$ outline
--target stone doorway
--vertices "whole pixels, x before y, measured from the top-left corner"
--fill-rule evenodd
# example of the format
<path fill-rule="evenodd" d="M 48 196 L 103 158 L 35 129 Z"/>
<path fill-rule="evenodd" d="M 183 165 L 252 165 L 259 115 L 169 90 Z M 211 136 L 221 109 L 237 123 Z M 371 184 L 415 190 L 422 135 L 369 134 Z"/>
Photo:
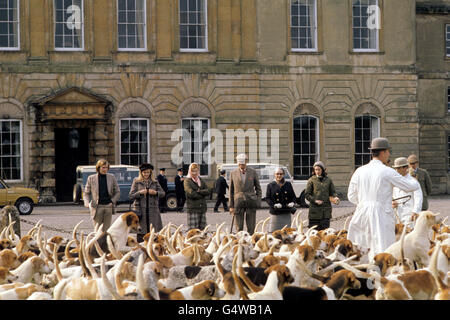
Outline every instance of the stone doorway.
<path fill-rule="evenodd" d="M 30 159 L 30 176 L 33 176 L 43 202 L 72 201 L 73 189 L 75 183 L 76 165 L 92 165 L 100 158 L 106 158 L 112 165 L 114 161 L 114 125 L 112 121 L 112 104 L 104 98 L 80 88 L 68 88 L 43 98 L 32 103 L 36 111 L 35 133 L 30 142 L 34 151 Z M 73 141 L 77 137 L 78 145 Z"/>
<path fill-rule="evenodd" d="M 67 202 L 72 201 L 72 197 L 73 187 L 76 182 L 76 167 L 79 165 L 89 165 L 89 145 L 88 141 L 89 132 L 89 128 L 55 128 L 55 170 L 56 200 L 59 202 Z"/>

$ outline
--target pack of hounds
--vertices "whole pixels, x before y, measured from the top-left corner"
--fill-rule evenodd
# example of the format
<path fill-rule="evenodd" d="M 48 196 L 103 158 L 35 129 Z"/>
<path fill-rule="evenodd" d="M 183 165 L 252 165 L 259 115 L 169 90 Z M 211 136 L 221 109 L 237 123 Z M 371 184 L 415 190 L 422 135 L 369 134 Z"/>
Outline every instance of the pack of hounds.
<path fill-rule="evenodd" d="M 270 233 L 265 231 L 268 219 L 259 222 L 253 236 L 244 231 L 231 233 L 221 224 L 212 232 L 210 224 L 203 230 L 182 231 L 183 225 L 177 226 L 170 223 L 159 232 L 151 231 L 141 243 L 136 242 L 135 233 L 139 227 L 138 217 L 132 212 L 122 213 L 105 233 L 99 225 L 92 233 L 85 235 L 77 230 L 81 222 L 74 227 L 71 240 L 58 236 L 47 239 L 39 221 L 22 239 L 13 233 L 12 224 L 0 231 L 0 300 L 130 300 L 329 300 L 372 299 L 381 300 L 449 300 L 450 227 L 430 211 L 422 211 L 411 225 L 396 224 L 397 241 L 384 252 L 374 256 L 373 261 L 369 261 L 368 251 L 347 240 L 346 221 L 342 230 L 330 228 L 321 231 L 304 227 L 300 212 L 294 216 L 291 225 Z"/>

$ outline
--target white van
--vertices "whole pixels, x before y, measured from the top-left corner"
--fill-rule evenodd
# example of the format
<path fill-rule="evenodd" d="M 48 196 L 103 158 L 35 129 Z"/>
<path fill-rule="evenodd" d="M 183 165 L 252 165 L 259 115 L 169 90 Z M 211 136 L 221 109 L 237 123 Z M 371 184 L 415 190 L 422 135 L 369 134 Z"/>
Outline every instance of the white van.
<path fill-rule="evenodd" d="M 294 180 L 287 168 L 287 167 L 280 165 L 268 163 L 247 163 L 247 167 L 248 166 L 256 170 L 259 178 L 262 191 L 262 198 L 264 198 L 266 194 L 266 189 L 268 184 L 274 180 L 274 174 L 277 167 L 282 167 L 285 171 L 285 179 L 291 183 L 293 187 L 295 193 L 297 197 L 297 203 L 302 207 L 308 207 L 305 197 L 304 191 L 307 184 L 307 180 Z M 228 164 L 217 164 L 217 177 L 219 176 L 221 170 L 225 170 L 227 183 L 230 184 L 230 174 L 232 170 L 233 170 L 239 167 L 236 163 Z M 229 190 L 227 190 L 227 195 L 229 199 Z"/>

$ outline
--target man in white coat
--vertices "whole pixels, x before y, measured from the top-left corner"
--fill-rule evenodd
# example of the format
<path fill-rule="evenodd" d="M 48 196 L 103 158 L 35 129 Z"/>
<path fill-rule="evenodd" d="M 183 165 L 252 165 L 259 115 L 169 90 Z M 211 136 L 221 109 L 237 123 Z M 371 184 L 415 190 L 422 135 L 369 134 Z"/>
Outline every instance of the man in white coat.
<path fill-rule="evenodd" d="M 397 187 L 393 187 L 393 198 L 395 199 L 410 196 L 412 197 L 406 202 L 407 198 L 398 200 L 393 202 L 393 207 L 397 209 L 397 214 L 401 223 L 405 224 L 411 222 L 412 216 L 414 214 L 419 214 L 422 210 L 422 205 L 423 197 L 421 187 L 413 192 L 406 192 Z M 411 181 L 415 179 L 408 173 L 409 165 L 407 158 L 403 157 L 395 159 L 393 167 L 398 173 L 406 178 Z"/>
<path fill-rule="evenodd" d="M 367 164 L 358 168 L 354 173 L 351 179 L 348 190 L 348 199 L 357 206 L 348 228 L 348 239 L 354 243 L 369 249 L 369 258 L 372 260 L 375 255 L 382 252 L 395 242 L 395 218 L 392 206 L 392 202 L 393 186 L 397 187 L 407 192 L 411 192 L 416 190 L 421 187 L 417 181 L 411 181 L 402 176 L 393 169 L 386 165 L 390 155 L 390 147 L 387 138 L 376 138 L 372 140 L 370 149 L 372 156 L 372 160 Z"/>

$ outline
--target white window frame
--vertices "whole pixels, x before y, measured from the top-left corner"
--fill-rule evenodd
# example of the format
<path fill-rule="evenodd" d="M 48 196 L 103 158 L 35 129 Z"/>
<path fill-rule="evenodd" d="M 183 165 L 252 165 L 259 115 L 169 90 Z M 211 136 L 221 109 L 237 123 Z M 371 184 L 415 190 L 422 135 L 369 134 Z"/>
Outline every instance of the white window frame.
<path fill-rule="evenodd" d="M 146 118 L 133 118 L 127 117 L 129 118 L 120 118 L 119 121 L 119 163 L 122 164 L 122 151 L 121 146 L 122 142 L 121 137 L 122 120 L 145 120 L 147 123 L 147 158 L 146 162 L 150 162 L 150 155 L 151 151 L 150 146 L 150 119 Z"/>
<path fill-rule="evenodd" d="M 0 51 L 16 51 L 20 50 L 20 0 L 16 0 L 17 2 L 17 46 L 15 47 L 0 47 Z"/>
<path fill-rule="evenodd" d="M 178 12 L 179 26 L 178 30 L 179 38 L 180 52 L 208 52 L 208 19 L 207 4 L 208 0 L 203 0 L 204 10 L 204 18 L 205 22 L 204 26 L 205 32 L 205 48 L 198 48 L 194 49 L 190 48 L 181 48 L 181 29 L 180 31 L 181 25 L 181 16 L 180 18 L 181 12 L 181 1 L 185 1 L 183 0 L 178 0 Z M 190 0 L 186 0 L 187 2 Z"/>
<path fill-rule="evenodd" d="M 295 168 L 298 166 L 295 166 L 294 157 L 296 156 L 300 156 L 300 157 L 304 154 L 296 154 L 295 151 L 295 142 L 296 144 L 295 136 L 295 132 L 294 123 L 295 119 L 304 117 L 313 118 L 315 119 L 316 123 L 315 134 L 315 138 L 316 158 L 309 168 L 310 172 L 309 173 L 313 172 L 312 171 L 312 165 L 317 161 L 320 159 L 320 142 L 319 127 L 320 123 L 319 121 L 319 117 L 312 115 L 308 114 L 304 114 L 302 115 L 294 116 L 292 125 L 293 139 L 292 138 L 293 147 L 292 151 L 293 157 L 293 168 L 292 177 L 295 177 Z M 312 156 L 312 153 L 308 154 Z M 304 166 L 299 166 L 302 167 Z"/>
<path fill-rule="evenodd" d="M 446 43 L 445 42 L 446 53 L 446 57 L 450 58 L 450 24 L 446 24 L 445 27 L 445 35 L 446 35 L 445 39 Z"/>
<path fill-rule="evenodd" d="M 291 45 L 291 51 L 294 52 L 317 52 L 318 50 L 318 34 L 317 9 L 317 0 L 313 0 L 314 2 L 314 26 L 313 26 L 311 31 L 315 32 L 314 33 L 314 48 L 296 48 L 292 47 L 292 36 L 290 33 Z M 289 8 L 290 14 L 290 32 L 292 32 L 292 1 L 294 0 L 290 0 L 290 10 Z"/>
<path fill-rule="evenodd" d="M 8 121 L 8 122 L 17 121 L 19 122 L 20 143 L 20 179 L 5 179 L 4 181 L 8 183 L 15 183 L 23 181 L 23 155 L 23 124 L 21 119 L 0 119 L 0 124 L 1 126 L 1 122 Z"/>
<path fill-rule="evenodd" d="M 371 130 L 370 134 L 371 134 L 369 141 L 369 142 L 375 138 L 380 137 L 380 117 L 374 115 L 366 114 L 362 114 L 364 115 L 359 115 L 355 116 L 354 135 L 354 145 L 355 149 L 354 154 L 354 159 L 356 155 L 361 155 L 368 154 L 363 152 L 361 153 L 357 153 L 356 150 L 356 118 L 367 116 L 371 117 L 371 126 L 370 130 Z M 373 121 L 375 121 L 376 119 L 376 128 L 373 128 Z M 355 160 L 354 160 L 354 165 L 357 169 L 357 165 Z M 360 129 L 364 130 L 364 127 Z M 360 166 L 364 165 L 364 163 L 360 165 Z M 370 151 L 369 149 L 369 153 L 370 155 Z"/>
<path fill-rule="evenodd" d="M 185 117 L 181 119 L 181 128 L 183 128 L 182 124 L 184 119 L 185 120 L 202 120 L 200 121 L 206 120 L 207 122 L 207 128 L 208 138 L 207 136 L 208 142 L 211 142 L 210 124 L 210 120 L 209 118 L 201 117 Z M 208 174 L 206 175 L 201 175 L 200 172 L 201 172 L 199 169 L 199 176 L 204 178 L 208 178 L 211 174 L 211 153 L 209 153 L 207 162 L 208 168 Z M 203 153 L 204 151 L 202 147 L 202 160 L 204 160 L 203 157 Z M 184 152 L 182 147 L 182 153 L 184 156 Z M 190 154 L 194 153 L 191 150 Z M 201 139 L 203 140 L 203 133 Z M 203 163 L 199 163 L 200 166 Z M 183 144 L 183 139 L 182 142 Z"/>
<path fill-rule="evenodd" d="M 117 0 L 117 50 L 123 52 L 138 52 L 147 51 L 147 13 L 146 0 L 141 0 L 143 3 L 144 21 L 143 19 L 144 40 L 143 38 L 144 43 L 144 47 L 142 48 L 120 48 L 119 45 L 119 1 L 121 0 Z M 139 23 L 135 23 L 136 26 Z M 128 34 L 126 37 L 128 38 Z"/>
<path fill-rule="evenodd" d="M 361 49 L 361 48 L 358 49 L 354 47 L 355 33 L 354 21 L 353 10 L 354 2 L 357 1 L 365 1 L 363 0 L 352 0 L 351 12 L 352 20 L 351 18 L 352 38 L 352 48 L 353 52 L 379 52 L 380 48 L 379 39 L 379 31 L 380 30 L 376 29 L 375 38 L 376 44 L 376 48 Z M 374 0 L 372 1 L 376 1 L 375 5 L 379 7 L 379 0 Z M 360 27 L 356 27 L 356 29 L 365 29 L 361 27 Z M 369 33 L 371 29 L 366 28 Z M 368 0 L 366 1 L 370 1 L 372 0 Z M 381 17 L 379 17 L 380 19 L 381 21 Z"/>
<path fill-rule="evenodd" d="M 80 48 L 68 48 L 56 47 L 56 24 L 57 26 L 56 17 L 56 1 L 58 1 L 59 0 L 54 0 L 53 3 L 54 8 L 53 12 L 54 16 L 53 22 L 54 28 L 53 32 L 54 50 L 57 51 L 84 51 L 84 30 L 85 32 L 84 25 L 84 0 L 80 0 L 81 2 L 81 44 L 82 44 Z M 64 3 L 64 0 L 60 0 L 63 1 Z"/>

